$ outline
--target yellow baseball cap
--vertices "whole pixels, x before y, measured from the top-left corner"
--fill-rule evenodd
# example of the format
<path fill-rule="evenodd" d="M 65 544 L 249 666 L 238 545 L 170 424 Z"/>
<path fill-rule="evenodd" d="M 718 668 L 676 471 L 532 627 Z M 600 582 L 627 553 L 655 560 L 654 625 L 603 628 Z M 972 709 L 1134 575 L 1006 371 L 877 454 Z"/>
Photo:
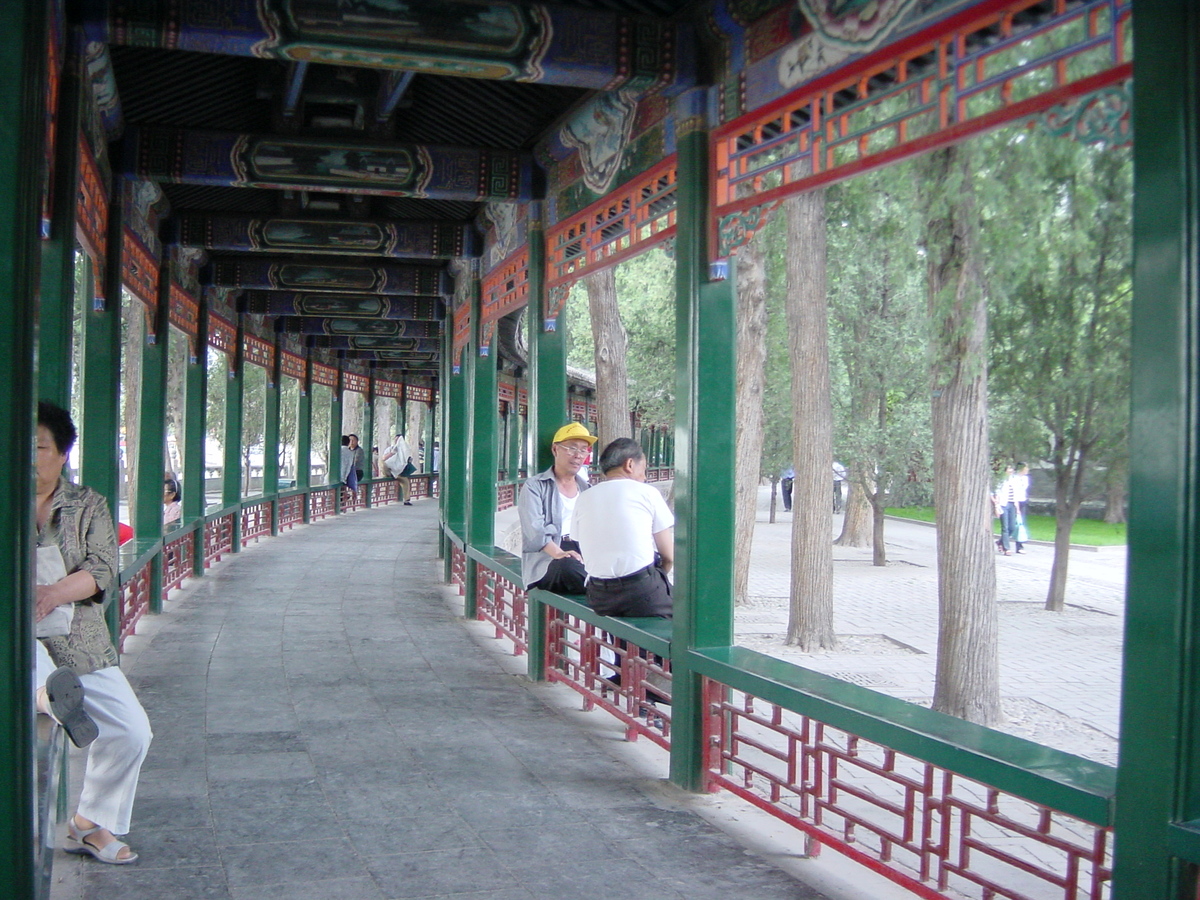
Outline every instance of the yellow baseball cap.
<path fill-rule="evenodd" d="M 596 436 L 591 435 L 585 426 L 579 423 L 573 422 L 558 429 L 553 438 L 552 443 L 557 443 L 573 439 L 581 439 L 593 445 L 598 439 Z"/>

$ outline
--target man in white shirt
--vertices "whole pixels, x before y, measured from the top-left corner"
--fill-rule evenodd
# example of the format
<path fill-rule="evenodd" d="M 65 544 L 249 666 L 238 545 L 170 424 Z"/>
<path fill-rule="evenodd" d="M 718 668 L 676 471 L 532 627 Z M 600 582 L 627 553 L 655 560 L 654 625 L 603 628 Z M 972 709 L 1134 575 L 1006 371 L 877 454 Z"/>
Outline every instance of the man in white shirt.
<path fill-rule="evenodd" d="M 598 461 L 606 480 L 580 496 L 575 507 L 573 534 L 580 546 L 587 575 L 586 589 L 589 605 L 603 615 L 635 617 L 646 616 L 668 617 L 672 615 L 671 585 L 666 576 L 673 564 L 673 516 L 659 490 L 645 483 L 647 461 L 640 444 L 628 438 L 618 438 L 605 448 Z"/>

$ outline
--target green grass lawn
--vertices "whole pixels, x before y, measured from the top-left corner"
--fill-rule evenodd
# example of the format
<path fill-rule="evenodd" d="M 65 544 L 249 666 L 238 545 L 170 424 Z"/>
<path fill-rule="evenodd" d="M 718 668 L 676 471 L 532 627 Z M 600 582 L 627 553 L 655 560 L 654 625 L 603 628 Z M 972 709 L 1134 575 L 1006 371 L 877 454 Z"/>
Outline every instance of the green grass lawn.
<path fill-rule="evenodd" d="M 1080 518 L 1074 524 L 1071 537 L 1073 543 L 1096 546 L 1124 545 L 1126 541 L 1126 526 L 1122 524 L 1111 524 L 1100 521 Z M 1031 540 L 1052 542 L 1054 538 L 1055 520 L 1048 516 L 1028 516 L 1026 523 Z M 911 508 L 887 508 L 887 514 L 927 522 L 935 521 L 934 509 L 930 507 L 913 507 Z M 999 534 L 999 521 L 994 519 L 994 533 Z"/>

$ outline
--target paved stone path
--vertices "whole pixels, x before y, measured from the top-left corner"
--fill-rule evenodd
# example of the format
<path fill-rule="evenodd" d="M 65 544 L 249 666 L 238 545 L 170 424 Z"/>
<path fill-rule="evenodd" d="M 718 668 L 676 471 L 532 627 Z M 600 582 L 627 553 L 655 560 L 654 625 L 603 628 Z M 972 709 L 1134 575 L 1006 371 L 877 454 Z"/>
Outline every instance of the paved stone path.
<path fill-rule="evenodd" d="M 618 760 L 560 709 L 543 702 L 562 686 L 535 685 L 506 671 L 496 653 L 481 648 L 447 605 L 435 554 L 436 506 L 422 501 L 411 507 L 393 505 L 325 520 L 246 549 L 182 591 L 130 641 L 124 665 L 148 711 L 156 735 L 141 780 L 130 843 L 142 856 L 136 866 L 118 867 L 56 853 L 54 900 L 385 900 L 609 900 L 822 900 L 823 895 L 772 866 L 684 807 L 682 796 Z M 76 753 L 72 784 L 80 784 Z"/>
<path fill-rule="evenodd" d="M 1109 764 L 1115 764 L 1119 705 L 1125 564 L 1125 547 L 1071 551 L 1065 612 L 1055 613 L 1043 609 L 1053 555 L 1052 546 L 1029 544 L 1024 554 L 996 558 L 1000 628 L 1001 687 L 1008 721 L 1003 730 Z M 937 634 L 936 532 L 930 525 L 888 519 L 885 529 L 888 563 L 883 569 L 871 565 L 872 551 L 834 546 L 835 626 L 843 645 L 836 651 L 808 655 L 783 644 L 788 615 L 791 515 L 777 506 L 777 522 L 769 524 L 770 488 L 761 488 L 747 604 L 735 612 L 738 643 L 903 698 L 927 703 L 933 692 Z M 836 516 L 834 534 L 840 533 L 841 517 Z"/>

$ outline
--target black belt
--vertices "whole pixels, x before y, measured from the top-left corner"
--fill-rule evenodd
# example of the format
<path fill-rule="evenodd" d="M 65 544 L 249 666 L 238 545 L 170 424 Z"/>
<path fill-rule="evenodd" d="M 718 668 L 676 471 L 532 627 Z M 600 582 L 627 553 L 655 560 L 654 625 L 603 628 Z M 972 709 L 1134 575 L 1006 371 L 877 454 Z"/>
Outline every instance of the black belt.
<path fill-rule="evenodd" d="M 630 574 L 611 578 L 601 578 L 593 576 L 589 576 L 588 581 L 603 586 L 619 586 L 633 583 L 651 575 L 657 567 L 653 564 L 651 564 Z"/>

